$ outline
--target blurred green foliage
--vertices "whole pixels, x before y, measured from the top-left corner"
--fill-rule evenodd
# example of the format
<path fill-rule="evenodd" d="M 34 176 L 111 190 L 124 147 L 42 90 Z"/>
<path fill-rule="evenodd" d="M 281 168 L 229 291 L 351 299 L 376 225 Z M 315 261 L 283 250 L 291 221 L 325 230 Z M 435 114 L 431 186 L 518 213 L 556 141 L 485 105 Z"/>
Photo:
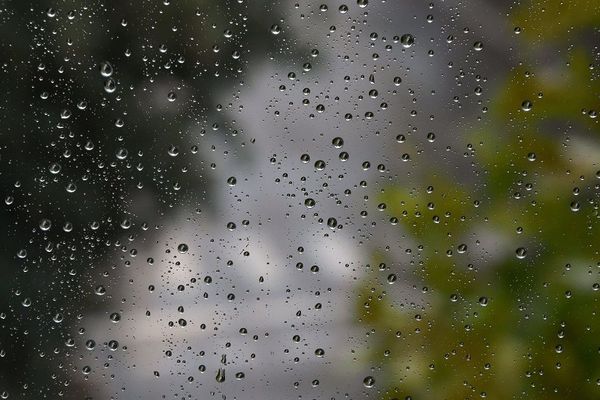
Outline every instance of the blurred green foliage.
<path fill-rule="evenodd" d="M 555 66 L 530 59 L 531 68 L 515 66 L 489 106 L 488 120 L 479 131 L 465 133 L 466 142 L 474 144 L 468 156 L 474 159 L 476 181 L 471 184 L 439 172 L 421 178 L 411 190 L 396 186 L 387 188 L 381 197 L 391 215 L 397 217 L 406 235 L 408 263 L 383 254 L 375 256 L 383 272 L 370 272 L 361 289 L 357 306 L 361 322 L 372 329 L 367 353 L 383 399 L 589 399 L 600 399 L 600 289 L 599 219 L 600 168 L 598 164 L 600 128 L 595 113 L 599 104 L 600 84 L 588 43 L 600 23 L 600 8 L 596 1 L 569 1 L 550 0 L 524 3 L 513 12 L 512 23 L 520 28 L 527 49 L 569 49 L 564 63 Z M 400 271 L 401 280 L 413 281 L 418 292 L 406 294 L 386 283 L 387 274 Z M 534 104 L 530 111 L 522 110 L 524 100 Z M 518 248 L 526 249 L 525 258 L 516 257 Z"/>

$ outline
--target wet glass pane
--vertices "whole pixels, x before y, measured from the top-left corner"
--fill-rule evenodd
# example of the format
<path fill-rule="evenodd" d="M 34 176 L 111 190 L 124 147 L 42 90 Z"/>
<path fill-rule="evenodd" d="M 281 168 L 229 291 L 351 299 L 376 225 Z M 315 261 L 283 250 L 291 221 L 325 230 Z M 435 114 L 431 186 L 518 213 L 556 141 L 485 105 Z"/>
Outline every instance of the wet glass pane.
<path fill-rule="evenodd" d="M 600 107 L 600 4 L 595 0 L 432 0 L 324 0 L 314 1 L 236 0 L 9 0 L 0 2 L 0 188 L 0 399 L 353 399 L 410 400 L 433 399 L 600 399 L 600 146 L 598 114 Z"/>

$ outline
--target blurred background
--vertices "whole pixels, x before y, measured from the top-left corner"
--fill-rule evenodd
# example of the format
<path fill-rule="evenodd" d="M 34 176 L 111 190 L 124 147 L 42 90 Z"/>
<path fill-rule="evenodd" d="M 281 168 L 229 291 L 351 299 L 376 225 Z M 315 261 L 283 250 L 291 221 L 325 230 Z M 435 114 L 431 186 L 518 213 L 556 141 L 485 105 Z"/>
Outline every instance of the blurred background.
<path fill-rule="evenodd" d="M 88 0 L 8 0 L 0 3 L 0 118 L 0 221 L 2 225 L 0 299 L 0 399 L 9 399 L 443 399 L 600 399 L 600 272 L 599 223 L 600 165 L 599 114 L 600 5 L 594 0 L 457 1 L 325 0 L 321 2 L 250 0 Z"/>

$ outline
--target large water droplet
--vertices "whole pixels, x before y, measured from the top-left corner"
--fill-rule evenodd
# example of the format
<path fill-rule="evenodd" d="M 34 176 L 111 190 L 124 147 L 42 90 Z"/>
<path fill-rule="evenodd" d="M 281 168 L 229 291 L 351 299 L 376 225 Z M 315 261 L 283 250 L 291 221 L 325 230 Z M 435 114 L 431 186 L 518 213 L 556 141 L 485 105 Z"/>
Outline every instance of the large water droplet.
<path fill-rule="evenodd" d="M 404 48 L 410 48 L 414 43 L 414 37 L 410 34 L 403 34 L 400 39 L 400 42 Z"/>
<path fill-rule="evenodd" d="M 375 379 L 371 376 L 368 376 L 364 378 L 363 383 L 366 388 L 371 388 L 373 387 L 375 383 Z"/>

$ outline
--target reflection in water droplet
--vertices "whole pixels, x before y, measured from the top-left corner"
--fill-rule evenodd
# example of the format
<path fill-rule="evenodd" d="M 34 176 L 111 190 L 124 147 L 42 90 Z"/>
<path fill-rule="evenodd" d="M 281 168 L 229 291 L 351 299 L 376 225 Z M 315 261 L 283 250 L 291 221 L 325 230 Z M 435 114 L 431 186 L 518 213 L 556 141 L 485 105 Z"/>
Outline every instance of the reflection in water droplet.
<path fill-rule="evenodd" d="M 414 43 L 414 37 L 410 34 L 403 34 L 400 39 L 400 42 L 404 48 L 410 48 Z"/>
<path fill-rule="evenodd" d="M 270 31 L 273 35 L 277 35 L 281 33 L 281 27 L 277 24 L 273 24 L 270 29 Z"/>
<path fill-rule="evenodd" d="M 104 89 L 107 93 L 111 93 L 115 92 L 116 88 L 117 85 L 115 80 L 113 78 L 109 78 L 105 81 L 104 85 Z"/>
<path fill-rule="evenodd" d="M 110 313 L 109 319 L 114 323 L 118 323 L 121 319 L 121 315 L 119 313 L 115 312 L 111 314 Z"/>
<path fill-rule="evenodd" d="M 109 62 L 105 61 L 101 63 L 100 64 L 100 72 L 102 76 L 106 78 L 110 77 L 113 73 L 113 68 L 111 64 Z"/>

